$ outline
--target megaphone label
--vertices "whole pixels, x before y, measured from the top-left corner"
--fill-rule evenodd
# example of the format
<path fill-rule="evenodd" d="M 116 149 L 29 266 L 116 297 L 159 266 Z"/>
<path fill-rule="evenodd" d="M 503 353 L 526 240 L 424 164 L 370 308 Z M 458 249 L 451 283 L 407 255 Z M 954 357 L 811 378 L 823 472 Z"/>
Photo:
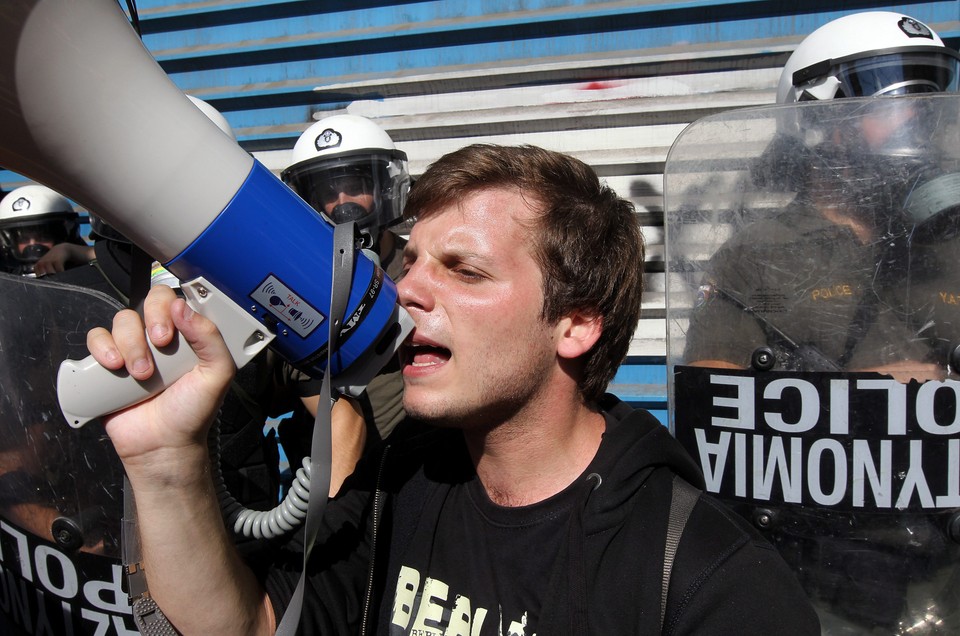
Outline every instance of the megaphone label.
<path fill-rule="evenodd" d="M 324 316 L 303 298 L 284 284 L 275 276 L 270 274 L 250 296 L 264 307 L 301 337 L 306 339 L 325 320 Z"/>

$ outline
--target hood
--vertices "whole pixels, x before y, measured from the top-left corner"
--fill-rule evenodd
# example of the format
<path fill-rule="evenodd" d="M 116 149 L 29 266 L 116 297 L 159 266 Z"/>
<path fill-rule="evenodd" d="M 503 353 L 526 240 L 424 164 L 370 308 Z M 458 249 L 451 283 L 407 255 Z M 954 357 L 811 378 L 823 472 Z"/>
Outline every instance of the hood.
<path fill-rule="evenodd" d="M 590 533 L 618 525 L 629 512 L 628 502 L 655 469 L 667 467 L 700 490 L 704 488 L 703 476 L 698 466 L 683 447 L 655 417 L 645 410 L 634 409 L 608 393 L 599 404 L 607 416 L 607 429 L 596 457 L 588 469 L 588 473 L 599 475 L 600 480 L 590 493 L 586 506 L 589 513 L 584 516 L 586 533 Z"/>

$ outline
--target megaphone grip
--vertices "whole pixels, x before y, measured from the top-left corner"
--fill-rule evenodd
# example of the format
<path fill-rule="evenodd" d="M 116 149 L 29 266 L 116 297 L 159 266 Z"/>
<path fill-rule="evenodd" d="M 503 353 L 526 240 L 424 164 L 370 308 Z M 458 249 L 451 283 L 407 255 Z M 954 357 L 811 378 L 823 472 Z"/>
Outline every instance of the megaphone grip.
<path fill-rule="evenodd" d="M 158 393 L 188 372 L 198 363 L 197 357 L 183 338 L 179 336 L 174 342 L 159 350 L 151 344 L 150 348 L 156 364 L 156 372 L 146 381 L 137 381 L 124 370 L 112 371 L 103 367 L 91 356 L 79 361 L 65 360 L 60 366 L 57 378 L 58 396 L 61 409 L 70 426 L 79 428 L 91 420 L 138 403 Z"/>
<path fill-rule="evenodd" d="M 103 367 L 91 356 L 79 361 L 65 360 L 59 368 L 57 382 L 59 404 L 70 426 L 79 428 L 91 420 L 133 405 L 161 392 L 196 366 L 199 360 L 187 342 L 179 334 L 173 343 L 159 349 L 147 341 L 154 359 L 156 370 L 148 380 L 138 382 L 124 370 L 112 371 Z M 234 361 L 238 368 L 245 365 L 273 340 L 274 335 L 264 330 L 262 324 L 237 305 L 202 277 L 182 284 L 181 289 L 192 309 L 217 324 Z"/>

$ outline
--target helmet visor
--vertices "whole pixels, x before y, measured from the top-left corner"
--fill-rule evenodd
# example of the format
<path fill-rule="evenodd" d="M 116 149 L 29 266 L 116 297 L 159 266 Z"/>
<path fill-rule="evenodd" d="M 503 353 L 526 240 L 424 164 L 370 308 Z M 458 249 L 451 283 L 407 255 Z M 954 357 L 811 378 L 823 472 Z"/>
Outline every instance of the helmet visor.
<path fill-rule="evenodd" d="M 54 245 L 68 240 L 69 236 L 63 223 L 53 222 L 46 224 L 13 228 L 9 230 L 10 246 L 13 256 L 19 261 L 29 263 L 35 262 Z"/>
<path fill-rule="evenodd" d="M 957 53 L 945 48 L 920 47 L 909 50 L 902 50 L 887 53 L 872 51 L 813 65 L 797 71 L 794 75 L 794 86 L 817 85 L 831 77 L 837 80 L 837 88 L 833 98 L 864 97 L 928 93 L 953 92 L 958 91 L 958 72 L 960 64 Z"/>
<path fill-rule="evenodd" d="M 335 223 L 350 221 L 356 221 L 361 230 L 373 234 L 377 231 L 378 210 L 380 206 L 380 187 L 378 175 L 369 162 L 325 166 L 307 167 L 287 176 L 287 182 L 309 205 Z"/>
<path fill-rule="evenodd" d="M 312 193 L 317 201 L 325 207 L 338 204 L 343 198 L 358 199 L 363 200 L 368 198 L 372 201 L 375 191 L 373 174 L 360 171 L 354 172 L 346 171 L 340 174 L 336 171 L 332 171 L 321 178 L 317 178 L 315 186 Z"/>
<path fill-rule="evenodd" d="M 399 217 L 409 183 L 402 154 L 394 152 L 365 151 L 333 157 L 319 157 L 293 165 L 282 173 L 282 180 L 313 208 L 336 223 L 354 220 L 361 231 L 376 239 L 381 228 L 389 227 Z"/>
<path fill-rule="evenodd" d="M 895 95 L 941 92 L 953 92 L 957 91 L 958 60 L 954 57 L 937 53 L 895 53 L 870 59 L 856 60 L 840 64 L 837 75 L 840 85 L 837 97 Z"/>

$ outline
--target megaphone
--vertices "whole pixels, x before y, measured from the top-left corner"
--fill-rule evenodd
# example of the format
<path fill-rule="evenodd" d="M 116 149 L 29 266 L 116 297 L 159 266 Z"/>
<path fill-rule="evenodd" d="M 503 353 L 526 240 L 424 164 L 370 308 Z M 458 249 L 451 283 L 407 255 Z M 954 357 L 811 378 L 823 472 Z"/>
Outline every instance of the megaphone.
<path fill-rule="evenodd" d="M 331 302 L 331 272 L 335 269 L 334 228 L 206 117 L 166 75 L 140 41 L 115 0 L 3 0 L 0 13 L 0 165 L 41 182 L 90 209 L 180 278 L 190 304 L 218 324 L 239 367 L 269 343 L 285 359 L 311 376 L 333 373 L 334 386 L 363 385 L 384 365 L 413 325 L 408 315 L 397 304 L 396 286 L 367 256 L 355 253 L 346 312 L 335 338 L 336 350 L 328 352 Z M 65 362 L 57 378 L 61 406 L 69 423 L 74 426 L 137 402 L 161 390 L 192 367 L 196 358 L 182 341 L 157 357 L 158 374 L 144 384 L 104 370 L 89 358 L 81 363 Z"/>

